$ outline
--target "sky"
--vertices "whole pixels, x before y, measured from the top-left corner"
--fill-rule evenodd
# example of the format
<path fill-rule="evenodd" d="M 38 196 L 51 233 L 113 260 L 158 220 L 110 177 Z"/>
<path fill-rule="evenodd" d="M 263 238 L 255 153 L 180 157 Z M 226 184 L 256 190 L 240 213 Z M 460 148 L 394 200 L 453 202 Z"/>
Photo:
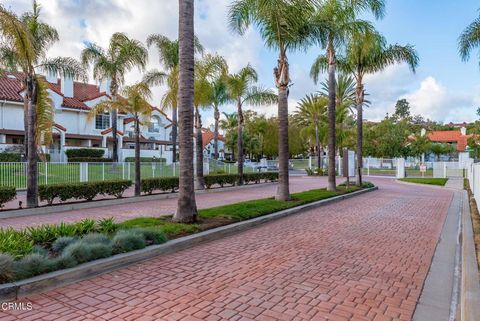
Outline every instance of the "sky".
<path fill-rule="evenodd" d="M 372 105 L 365 110 L 365 118 L 369 120 L 379 120 L 394 111 L 395 101 L 405 97 L 412 106 L 411 112 L 441 122 L 456 122 L 471 121 L 476 118 L 476 110 L 480 105 L 480 83 L 479 50 L 474 50 L 470 61 L 462 62 L 458 54 L 457 40 L 462 30 L 480 14 L 478 0 L 387 0 L 386 16 L 381 21 L 374 21 L 374 25 L 386 38 L 389 43 L 408 44 L 414 45 L 420 58 L 420 63 L 414 75 L 406 65 L 395 65 L 378 74 L 368 76 L 364 83 Z M 178 0 L 38 0 L 42 7 L 42 20 L 57 28 L 61 40 L 50 49 L 49 56 L 70 56 L 78 59 L 86 41 L 106 47 L 111 35 L 116 31 L 126 32 L 129 36 L 144 42 L 149 34 L 158 33 L 173 39 L 178 36 Z M 242 36 L 235 34 L 228 28 L 227 21 L 228 7 L 232 0 L 195 0 L 195 26 L 197 35 L 208 52 L 221 54 L 227 59 L 232 73 L 250 63 L 259 73 L 259 85 L 274 88 L 273 71 L 276 61 L 276 52 L 266 49 L 257 31 L 251 28 Z M 291 53 L 289 57 L 293 85 L 289 96 L 289 109 L 291 113 L 304 95 L 320 90 L 309 77 L 309 70 L 316 56 L 324 52 L 321 48 L 313 47 L 307 51 Z M 31 9 L 31 0 L 3 0 L 3 4 L 18 14 Z M 150 48 L 148 69 L 161 69 L 155 49 Z M 271 116 L 276 114 L 276 106 L 252 107 L 245 107 Z M 157 87 L 153 89 L 152 104 L 158 106 L 165 88 Z M 141 72 L 134 70 L 125 77 L 127 84 L 141 80 Z M 203 119 L 206 126 L 213 122 L 212 111 L 205 111 Z M 222 111 L 233 112 L 235 107 L 226 105 Z"/>

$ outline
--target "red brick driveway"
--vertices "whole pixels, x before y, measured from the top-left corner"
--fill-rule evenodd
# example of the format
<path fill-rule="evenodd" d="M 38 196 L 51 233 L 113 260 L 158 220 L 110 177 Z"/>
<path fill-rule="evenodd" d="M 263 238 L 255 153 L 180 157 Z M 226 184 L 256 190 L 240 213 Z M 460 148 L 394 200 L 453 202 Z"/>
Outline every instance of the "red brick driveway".
<path fill-rule="evenodd" d="M 263 225 L 254 229 L 189 249 L 152 259 L 127 268 L 26 299 L 33 303 L 33 310 L 22 314 L 0 315 L 1 320 L 226 320 L 373 320 L 377 321 L 410 320 L 421 291 L 452 196 L 452 191 L 398 184 L 390 180 L 379 180 L 380 190 Z"/>

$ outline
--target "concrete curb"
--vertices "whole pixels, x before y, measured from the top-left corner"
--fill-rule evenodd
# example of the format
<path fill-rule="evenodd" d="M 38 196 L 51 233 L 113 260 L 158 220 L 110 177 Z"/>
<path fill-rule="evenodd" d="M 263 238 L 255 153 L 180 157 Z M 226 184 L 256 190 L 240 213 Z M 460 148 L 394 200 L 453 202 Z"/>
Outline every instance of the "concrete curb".
<path fill-rule="evenodd" d="M 252 219 L 212 229 L 188 236 L 172 240 L 164 244 L 151 246 L 144 249 L 117 255 L 107 258 L 85 263 L 73 268 L 57 271 L 20 281 L 0 285 L 0 300 L 9 301 L 15 300 L 21 297 L 44 291 L 86 279 L 124 267 L 134 263 L 161 255 L 177 251 L 191 247 L 200 243 L 215 240 L 231 234 L 249 229 L 258 225 L 298 213 L 305 210 L 332 203 L 373 191 L 378 189 L 378 187 L 366 189 L 303 205 L 281 211 Z"/>
<path fill-rule="evenodd" d="M 477 264 L 473 229 L 470 209 L 470 205 L 467 192 L 463 190 L 463 203 L 462 218 L 463 222 L 462 241 L 462 260 L 461 262 L 462 270 L 460 302 L 461 312 L 461 321 L 473 321 L 480 320 L 480 286 L 478 266 Z"/>
<path fill-rule="evenodd" d="M 432 188 L 439 189 L 445 189 L 455 191 L 457 191 L 457 189 L 451 188 L 444 186 L 443 186 L 428 184 L 414 183 L 401 181 L 397 179 L 396 178 L 396 183 L 413 186 L 419 186 Z"/>
<path fill-rule="evenodd" d="M 94 208 L 108 206 L 156 200 L 176 198 L 178 194 L 177 192 L 173 193 L 161 193 L 150 195 L 145 195 L 138 197 L 128 197 L 117 199 L 110 199 L 61 204 L 50 206 L 45 206 L 34 208 L 18 209 L 6 210 L 0 211 L 0 220 L 2 219 L 38 215 L 47 214 L 51 214 L 73 210 Z M 276 182 L 270 182 L 266 183 L 253 184 L 245 185 L 201 190 L 197 190 L 195 194 L 213 193 L 263 186 L 276 184 Z"/>

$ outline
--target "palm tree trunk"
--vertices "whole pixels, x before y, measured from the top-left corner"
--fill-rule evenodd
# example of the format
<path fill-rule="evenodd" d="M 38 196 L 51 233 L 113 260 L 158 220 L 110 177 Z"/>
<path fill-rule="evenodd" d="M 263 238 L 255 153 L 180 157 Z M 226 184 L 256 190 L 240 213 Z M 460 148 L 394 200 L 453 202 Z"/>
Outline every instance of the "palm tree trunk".
<path fill-rule="evenodd" d="M 118 162 L 118 146 L 117 127 L 117 123 L 118 113 L 116 109 L 113 109 L 111 113 L 111 118 L 112 122 L 111 126 L 112 130 L 113 145 L 112 158 L 113 162 L 116 163 Z M 117 101 L 117 97 L 118 85 L 116 79 L 112 79 L 110 86 L 110 90 L 112 97 L 113 102 Z"/>
<path fill-rule="evenodd" d="M 134 193 L 135 191 L 135 196 L 140 196 L 141 192 L 141 176 L 140 155 L 140 127 L 139 122 L 138 115 L 135 115 L 135 188 Z"/>
<path fill-rule="evenodd" d="M 220 114 L 218 106 L 215 103 L 214 108 L 214 117 L 215 121 L 214 128 L 214 159 L 217 160 L 218 160 L 219 156 L 218 144 L 219 128 L 219 124 Z"/>
<path fill-rule="evenodd" d="M 330 41 L 327 51 L 327 55 L 329 60 L 328 73 L 329 80 L 328 81 L 329 100 L 328 111 L 328 182 L 327 191 L 336 191 L 336 169 L 335 164 L 336 146 L 336 81 L 335 76 L 336 68 L 335 53 L 333 47 L 333 43 L 334 42 Z"/>
<path fill-rule="evenodd" d="M 38 207 L 38 182 L 37 177 L 38 173 L 37 168 L 37 151 L 35 142 L 36 124 L 36 105 L 37 83 L 33 76 L 28 76 L 27 81 L 27 95 L 29 103 L 28 108 L 28 126 L 27 137 L 28 143 L 27 166 L 27 207 Z"/>
<path fill-rule="evenodd" d="M 28 154 L 28 134 L 29 108 L 29 100 L 25 94 L 24 99 L 24 140 L 23 145 L 24 143 L 24 148 L 22 160 L 23 162 L 27 160 Z"/>
<path fill-rule="evenodd" d="M 360 77 L 357 81 L 356 95 L 357 113 L 357 161 L 356 166 L 357 164 L 357 169 L 356 186 L 362 186 L 362 178 L 363 156 L 363 110 L 364 92 L 363 87 L 362 80 Z"/>
<path fill-rule="evenodd" d="M 237 100 L 237 146 L 238 168 L 238 184 L 242 186 L 244 181 L 243 178 L 244 153 L 243 138 L 243 115 L 242 106 L 240 98 L 238 99 Z"/>
<path fill-rule="evenodd" d="M 282 201 L 286 201 L 290 199 L 289 184 L 289 157 L 288 134 L 288 86 L 290 81 L 289 74 L 289 67 L 285 51 L 282 50 L 279 57 L 277 66 L 274 70 L 275 79 L 278 90 L 278 108 L 279 142 L 279 158 L 278 166 L 279 172 L 279 180 L 276 193 L 276 199 Z"/>
<path fill-rule="evenodd" d="M 177 162 L 177 134 L 178 130 L 177 119 L 177 107 L 175 106 L 173 107 L 172 108 L 172 143 L 173 141 L 172 150 L 172 162 L 175 163 Z"/>
<path fill-rule="evenodd" d="M 195 200 L 193 160 L 193 108 L 194 84 L 194 0 L 179 0 L 179 73 L 178 108 L 180 133 L 179 138 L 180 160 L 179 189 L 177 209 L 173 217 L 173 221 L 178 222 L 191 223 L 196 221 L 197 217 L 197 208 Z"/>
<path fill-rule="evenodd" d="M 205 189 L 205 184 L 203 168 L 203 142 L 202 131 L 201 116 L 197 106 L 195 109 L 195 125 L 196 129 L 195 133 L 196 137 L 196 169 L 195 190 L 201 190 Z"/>

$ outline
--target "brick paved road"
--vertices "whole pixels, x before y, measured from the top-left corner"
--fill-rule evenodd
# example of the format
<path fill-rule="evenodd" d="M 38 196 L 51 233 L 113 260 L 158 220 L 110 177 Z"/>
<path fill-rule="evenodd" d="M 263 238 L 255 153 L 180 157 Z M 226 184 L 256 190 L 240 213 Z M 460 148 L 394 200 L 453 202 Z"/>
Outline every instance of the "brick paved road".
<path fill-rule="evenodd" d="M 109 206 L 69 211 L 57 213 L 5 219 L 0 219 L 0 227 L 11 227 L 19 229 L 28 226 L 32 226 L 44 224 L 54 224 L 60 222 L 73 222 L 88 218 L 100 219 L 101 218 L 115 217 L 117 221 L 121 221 L 141 216 L 155 216 L 173 214 L 176 208 L 177 202 L 176 198 L 170 199 L 156 200 Z M 221 192 L 208 193 L 204 194 L 197 194 L 197 203 L 199 208 L 205 208 L 249 200 L 275 196 L 276 185 L 268 184 L 264 185 L 252 185 L 242 189 L 234 189 Z M 291 177 L 291 192 L 298 192 L 318 188 L 326 187 L 327 181 L 325 177 L 315 178 L 304 176 L 302 177 Z M 344 181 L 340 177 L 339 182 Z"/>
<path fill-rule="evenodd" d="M 380 190 L 273 222 L 245 232 L 179 252 L 160 257 L 114 272 L 26 299 L 33 303 L 33 311 L 13 316 L 0 315 L 0 320 L 253 320 L 373 320 L 377 321 L 410 320 L 423 285 L 452 195 L 451 191 L 399 184 L 389 180 L 379 181 Z"/>

